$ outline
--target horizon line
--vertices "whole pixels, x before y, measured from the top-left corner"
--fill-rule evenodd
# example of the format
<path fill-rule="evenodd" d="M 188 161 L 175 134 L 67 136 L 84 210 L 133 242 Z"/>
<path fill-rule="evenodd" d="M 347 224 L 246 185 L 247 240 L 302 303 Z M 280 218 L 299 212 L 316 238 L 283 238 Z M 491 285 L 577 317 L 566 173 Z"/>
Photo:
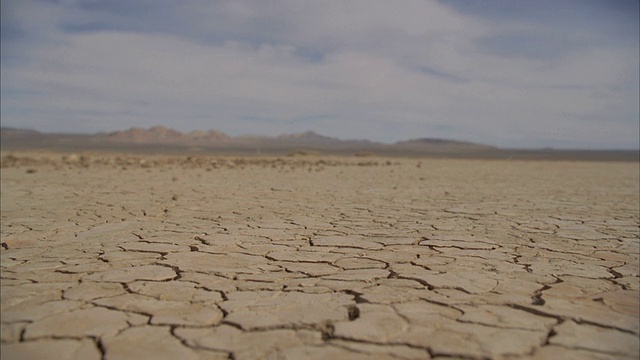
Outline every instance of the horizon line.
<path fill-rule="evenodd" d="M 422 140 L 445 141 L 482 146 L 492 147 L 499 150 L 524 151 L 576 151 L 611 152 L 620 151 L 627 152 L 636 151 L 640 152 L 640 147 L 636 148 L 603 148 L 599 149 L 593 148 L 560 148 L 551 146 L 531 147 L 522 148 L 512 147 L 502 147 L 490 144 L 450 138 L 431 137 L 427 136 L 423 137 L 418 137 L 391 142 L 387 142 L 362 138 L 343 138 L 332 136 L 322 134 L 315 130 L 307 130 L 300 132 L 283 133 L 276 135 L 250 134 L 232 135 L 220 130 L 214 129 L 181 131 L 174 128 L 163 125 L 154 125 L 148 127 L 134 126 L 119 130 L 91 132 L 53 132 L 45 131 L 29 128 L 24 128 L 9 126 L 0 126 L 0 130 L 8 130 L 34 132 L 45 135 L 56 135 L 85 136 L 106 135 L 138 129 L 148 131 L 154 128 L 162 128 L 173 131 L 185 135 L 195 132 L 217 132 L 228 136 L 233 139 L 244 137 L 250 137 L 277 138 L 281 136 L 292 135 L 297 135 L 309 133 L 324 137 L 341 141 L 366 141 L 383 145 L 392 145 L 406 142 Z"/>

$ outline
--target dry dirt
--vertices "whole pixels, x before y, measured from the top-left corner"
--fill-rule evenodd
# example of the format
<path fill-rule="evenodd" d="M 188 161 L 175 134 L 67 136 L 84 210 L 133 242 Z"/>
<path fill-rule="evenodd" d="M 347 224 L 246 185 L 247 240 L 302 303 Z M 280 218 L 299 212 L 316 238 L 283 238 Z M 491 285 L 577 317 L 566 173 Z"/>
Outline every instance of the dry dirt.
<path fill-rule="evenodd" d="M 427 359 L 432 358 L 637 359 L 639 355 L 639 164 L 635 162 L 569 162 L 359 158 L 351 157 L 201 157 L 106 154 L 4 153 L 1 172 L 1 359 Z"/>

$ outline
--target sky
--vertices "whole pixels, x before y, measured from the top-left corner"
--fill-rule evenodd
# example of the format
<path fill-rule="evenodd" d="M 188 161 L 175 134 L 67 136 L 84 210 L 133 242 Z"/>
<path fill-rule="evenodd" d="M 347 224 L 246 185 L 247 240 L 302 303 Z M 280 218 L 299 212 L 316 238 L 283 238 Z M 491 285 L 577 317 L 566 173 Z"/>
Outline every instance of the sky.
<path fill-rule="evenodd" d="M 311 130 L 341 139 L 368 139 L 387 142 L 426 137 L 468 141 L 508 148 L 640 149 L 639 80 L 639 0 L 496 0 L 488 1 L 382 0 L 289 0 L 223 1 L 201 0 L 65 0 L 53 1 L 1 0 L 0 111 L 2 126 L 33 129 L 46 132 L 93 133 L 162 125 L 182 131 L 215 129 L 233 135 L 273 135 Z"/>

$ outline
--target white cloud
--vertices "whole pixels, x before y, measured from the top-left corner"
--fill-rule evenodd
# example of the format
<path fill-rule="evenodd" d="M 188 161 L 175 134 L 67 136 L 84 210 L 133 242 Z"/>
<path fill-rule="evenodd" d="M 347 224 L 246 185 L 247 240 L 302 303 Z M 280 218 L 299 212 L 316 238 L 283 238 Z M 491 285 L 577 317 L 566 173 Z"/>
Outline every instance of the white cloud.
<path fill-rule="evenodd" d="M 384 1 L 256 2 L 208 2 L 168 3 L 161 20 L 146 16 L 136 19 L 110 12 L 41 3 L 26 3 L 13 10 L 14 19 L 30 37 L 3 45 L 3 54 L 28 60 L 2 63 L 2 125 L 34 127 L 45 130 L 80 131 L 112 130 L 130 126 L 149 126 L 159 123 L 185 130 L 213 128 L 234 133 L 278 133 L 311 129 L 334 136 L 392 141 L 419 136 L 444 136 L 505 146 L 638 147 L 637 48 L 610 45 L 580 47 L 546 58 L 511 57 L 487 51 L 481 40 L 513 31 L 538 31 L 533 27 L 505 22 L 495 25 L 478 17 L 463 15 L 437 2 L 421 1 L 394 3 Z M 70 31 L 61 29 L 68 24 L 86 26 L 88 31 Z M 554 36 L 550 29 L 543 29 L 544 36 Z M 176 24 L 162 26 L 162 21 Z"/>

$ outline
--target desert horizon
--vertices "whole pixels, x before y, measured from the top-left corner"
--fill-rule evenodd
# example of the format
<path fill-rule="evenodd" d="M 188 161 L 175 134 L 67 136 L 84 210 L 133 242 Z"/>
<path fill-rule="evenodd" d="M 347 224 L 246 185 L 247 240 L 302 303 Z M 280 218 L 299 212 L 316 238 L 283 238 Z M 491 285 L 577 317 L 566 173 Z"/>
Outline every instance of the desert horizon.
<path fill-rule="evenodd" d="M 410 157 L 425 157 L 483 159 L 606 161 L 640 161 L 640 150 L 623 150 L 555 149 L 551 148 L 529 149 L 506 149 L 488 145 L 455 140 L 432 138 L 416 138 L 388 144 L 364 139 L 346 140 L 322 135 L 312 131 L 283 134 L 275 136 L 249 135 L 231 136 L 216 130 L 182 132 L 163 126 L 154 126 L 146 129 L 134 127 L 124 130 L 92 134 L 78 134 L 48 133 L 31 130 L 4 127 L 0 129 L 0 149 L 5 152 L 14 151 L 45 150 L 67 152 L 106 151 L 144 153 L 234 154 L 242 155 L 261 154 L 295 154 L 312 153 L 340 155 Z"/>
<path fill-rule="evenodd" d="M 557 147 L 550 146 L 530 147 L 501 147 L 488 143 L 468 141 L 459 139 L 424 136 L 418 136 L 401 140 L 387 142 L 372 140 L 364 137 L 354 138 L 343 138 L 324 135 L 321 131 L 309 130 L 298 132 L 286 132 L 275 135 L 270 135 L 255 133 L 251 133 L 236 135 L 231 135 L 214 128 L 182 131 L 163 125 L 154 125 L 147 127 L 132 126 L 122 129 L 110 131 L 85 132 L 44 131 L 28 128 L 5 126 L 0 127 L 0 134 L 7 136 L 20 136 L 37 135 L 89 137 L 106 137 L 116 141 L 129 141 L 135 143 L 178 143 L 186 141 L 242 141 L 257 141 L 272 140 L 289 141 L 363 143 L 382 145 L 393 145 L 413 143 L 424 143 L 454 145 L 466 145 L 506 150 L 520 150 L 537 151 L 541 150 L 564 151 L 640 151 L 640 149 L 614 146 L 604 149 L 584 147 L 577 147 L 569 148 L 561 146 Z"/>

